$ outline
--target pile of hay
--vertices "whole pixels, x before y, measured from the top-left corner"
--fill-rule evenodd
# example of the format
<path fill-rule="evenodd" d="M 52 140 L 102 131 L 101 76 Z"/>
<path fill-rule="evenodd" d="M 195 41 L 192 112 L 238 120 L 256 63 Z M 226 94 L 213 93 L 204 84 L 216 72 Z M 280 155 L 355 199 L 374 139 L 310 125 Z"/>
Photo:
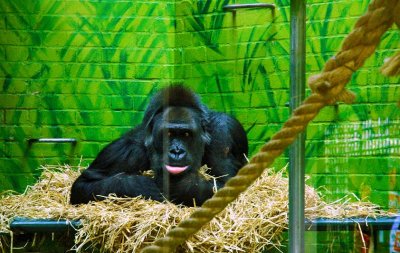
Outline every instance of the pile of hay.
<path fill-rule="evenodd" d="M 96 247 L 108 252 L 135 252 L 154 241 L 156 237 L 161 237 L 171 228 L 190 215 L 194 208 L 179 206 L 169 203 L 163 203 L 135 198 L 126 199 L 110 196 L 107 200 L 78 206 L 69 206 L 69 196 L 70 186 L 83 168 L 72 168 L 68 166 L 49 167 L 44 168 L 43 174 L 39 182 L 20 195 L 7 194 L 0 197 L 0 232 L 9 232 L 9 222 L 15 217 L 81 220 L 83 224 L 82 228 L 78 229 L 75 238 L 75 250 L 84 251 L 91 247 Z M 288 179 L 282 176 L 282 172 L 274 172 L 268 169 L 260 179 L 208 225 L 178 249 L 184 252 L 257 252 L 264 248 L 279 247 L 282 232 L 288 228 Z M 329 203 L 323 202 L 315 189 L 306 186 L 306 218 L 311 219 L 321 217 L 337 218 L 352 217 L 369 217 L 383 214 L 375 204 L 361 202 L 353 203 Z"/>

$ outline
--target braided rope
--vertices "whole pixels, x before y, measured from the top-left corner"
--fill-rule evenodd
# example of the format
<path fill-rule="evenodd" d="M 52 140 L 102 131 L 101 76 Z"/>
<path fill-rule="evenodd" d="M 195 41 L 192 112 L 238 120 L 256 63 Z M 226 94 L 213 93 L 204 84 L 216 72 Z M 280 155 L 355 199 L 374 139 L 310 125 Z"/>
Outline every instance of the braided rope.
<path fill-rule="evenodd" d="M 358 20 L 353 31 L 344 40 L 341 51 L 334 57 L 327 62 L 322 73 L 310 78 L 309 83 L 313 93 L 294 111 L 292 116 L 285 122 L 281 130 L 277 132 L 245 166 L 241 168 L 236 176 L 228 180 L 224 187 L 215 193 L 213 197 L 205 202 L 202 206 L 193 212 L 189 218 L 181 222 L 167 233 L 164 238 L 157 239 L 154 244 L 143 249 L 143 253 L 173 252 L 175 248 L 184 242 L 212 219 L 244 191 L 261 175 L 265 168 L 269 167 L 278 156 L 294 141 L 298 134 L 304 130 L 309 122 L 314 119 L 320 110 L 325 106 L 339 100 L 351 103 L 355 96 L 344 88 L 350 79 L 354 71 L 361 67 L 365 61 L 375 50 L 383 34 L 393 23 L 394 10 L 400 6 L 400 0 L 374 0 L 369 6 L 367 13 Z"/>
<path fill-rule="evenodd" d="M 400 75 L 400 52 L 396 55 L 388 59 L 387 62 L 385 59 L 385 62 L 381 69 L 382 74 L 386 75 L 387 76 L 393 76 Z M 396 4 L 398 5 L 394 8 L 393 13 L 397 13 L 397 15 L 394 15 L 394 21 L 400 30 L 400 14 L 399 16 L 400 10 L 400 4 Z M 399 102 L 399 107 L 400 105 L 400 100 Z"/>

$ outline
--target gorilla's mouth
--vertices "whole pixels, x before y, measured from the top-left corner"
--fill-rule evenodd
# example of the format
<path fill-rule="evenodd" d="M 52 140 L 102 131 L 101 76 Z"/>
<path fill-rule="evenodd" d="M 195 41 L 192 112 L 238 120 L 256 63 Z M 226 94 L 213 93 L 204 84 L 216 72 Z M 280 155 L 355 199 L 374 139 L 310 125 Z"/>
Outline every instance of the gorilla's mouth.
<path fill-rule="evenodd" d="M 170 173 L 175 175 L 181 173 L 186 170 L 189 166 L 179 167 L 175 166 L 165 165 L 166 170 Z"/>

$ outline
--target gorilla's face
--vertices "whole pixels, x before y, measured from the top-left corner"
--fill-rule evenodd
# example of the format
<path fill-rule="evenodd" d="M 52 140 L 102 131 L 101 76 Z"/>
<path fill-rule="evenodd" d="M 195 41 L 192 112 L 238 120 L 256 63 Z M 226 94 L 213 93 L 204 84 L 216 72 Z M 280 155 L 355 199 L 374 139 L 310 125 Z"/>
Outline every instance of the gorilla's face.
<path fill-rule="evenodd" d="M 208 138 L 201 125 L 201 119 L 199 113 L 192 109 L 185 107 L 168 107 L 153 118 L 152 127 L 151 131 L 146 132 L 152 135 L 146 137 L 151 155 L 152 168 L 155 170 L 162 170 L 167 171 L 171 175 L 183 175 L 191 171 L 197 170 L 201 165 L 202 158 L 204 153 L 204 149 Z"/>

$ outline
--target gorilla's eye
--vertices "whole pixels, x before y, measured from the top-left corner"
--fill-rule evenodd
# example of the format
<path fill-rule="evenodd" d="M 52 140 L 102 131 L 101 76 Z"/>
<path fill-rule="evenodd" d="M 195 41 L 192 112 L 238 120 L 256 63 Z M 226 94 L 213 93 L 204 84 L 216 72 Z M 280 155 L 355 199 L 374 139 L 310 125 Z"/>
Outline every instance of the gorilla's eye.
<path fill-rule="evenodd" d="M 190 133 L 189 132 L 185 132 L 184 135 L 185 137 L 189 137 L 190 135 Z"/>
<path fill-rule="evenodd" d="M 172 132 L 170 131 L 167 132 L 168 137 L 171 137 L 172 136 Z"/>

